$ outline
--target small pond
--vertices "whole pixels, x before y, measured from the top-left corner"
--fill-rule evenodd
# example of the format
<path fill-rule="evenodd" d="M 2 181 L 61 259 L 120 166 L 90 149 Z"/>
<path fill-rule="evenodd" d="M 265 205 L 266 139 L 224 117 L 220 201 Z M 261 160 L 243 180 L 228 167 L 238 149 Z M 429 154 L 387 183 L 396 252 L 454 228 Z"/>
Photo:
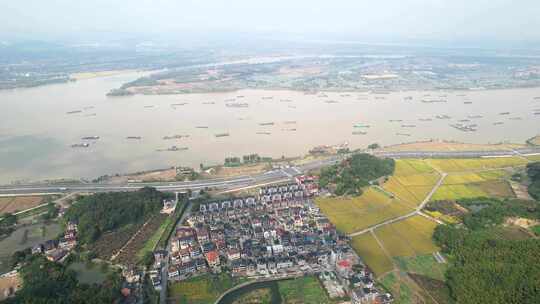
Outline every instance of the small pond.
<path fill-rule="evenodd" d="M 87 284 L 94 284 L 94 283 L 98 284 L 103 282 L 107 276 L 106 272 L 102 270 L 100 264 L 88 264 L 81 262 L 74 262 L 68 266 L 68 269 L 74 270 L 77 274 L 77 278 L 80 283 Z"/>
<path fill-rule="evenodd" d="M 61 228 L 59 224 L 55 222 L 49 223 L 42 223 L 26 225 L 20 227 L 9 236 L 0 241 L 0 274 L 9 271 L 9 260 L 12 254 L 16 251 L 20 251 L 54 238 L 58 236 L 61 232 Z"/>

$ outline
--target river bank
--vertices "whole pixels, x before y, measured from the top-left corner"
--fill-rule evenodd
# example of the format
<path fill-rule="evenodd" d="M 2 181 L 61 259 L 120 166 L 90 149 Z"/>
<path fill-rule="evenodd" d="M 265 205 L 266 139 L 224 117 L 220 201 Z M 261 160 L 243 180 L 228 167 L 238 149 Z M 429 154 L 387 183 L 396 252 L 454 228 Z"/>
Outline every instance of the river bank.
<path fill-rule="evenodd" d="M 391 92 L 384 94 L 326 92 L 324 97 L 292 91 L 241 90 L 237 92 L 157 96 L 139 95 L 128 97 L 107 98 L 105 94 L 111 89 L 140 76 L 140 73 L 127 73 L 21 90 L 0 91 L 0 98 L 4 101 L 0 107 L 0 168 L 0 183 L 61 178 L 92 179 L 105 174 L 144 171 L 153 168 L 180 166 L 198 168 L 201 163 L 206 167 L 222 164 L 225 158 L 255 153 L 277 159 L 283 156 L 300 156 L 313 147 L 327 144 L 335 145 L 347 142 L 351 149 L 363 148 L 374 142 L 384 146 L 435 138 L 472 143 L 522 142 L 540 133 L 539 116 L 533 113 L 540 105 L 533 97 L 540 96 L 540 88 L 468 92 L 466 97 L 448 92 L 447 103 L 422 103 L 422 96 L 439 92 L 420 91 L 412 92 Z M 463 132 L 448 125 L 466 119 L 478 125 L 476 132 Z M 238 99 L 249 106 L 241 108 L 226 107 L 227 100 Z M 364 135 L 353 135 L 355 124 L 369 125 Z M 189 149 L 165 152 L 155 152 L 173 145 Z M 405 132 L 411 136 L 403 137 L 402 125 L 416 125 Z M 181 138 L 163 139 L 172 134 L 182 134 Z M 89 144 L 83 148 L 71 148 L 72 144 Z M 222 133 L 229 133 L 228 137 L 214 137 Z M 338 103 L 328 104 L 326 100 L 334 100 Z M 473 104 L 464 104 L 465 98 Z M 438 120 L 437 116 L 451 118 Z M 91 141 L 82 138 L 97 138 Z"/>

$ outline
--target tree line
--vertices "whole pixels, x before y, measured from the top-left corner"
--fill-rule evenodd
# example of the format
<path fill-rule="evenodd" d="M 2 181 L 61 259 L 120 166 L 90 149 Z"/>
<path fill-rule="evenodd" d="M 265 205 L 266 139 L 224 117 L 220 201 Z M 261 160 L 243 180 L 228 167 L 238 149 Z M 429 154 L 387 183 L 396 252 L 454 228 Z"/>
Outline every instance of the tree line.
<path fill-rule="evenodd" d="M 120 292 L 122 285 L 122 279 L 120 274 L 116 272 L 109 273 L 104 282 L 100 284 L 81 284 L 78 280 L 75 271 L 68 269 L 65 265 L 48 261 L 42 256 L 33 256 L 20 270 L 20 274 L 23 281 L 23 287 L 17 291 L 14 297 L 6 299 L 5 304 L 23 303 L 28 304 L 58 304 L 79 303 L 83 304 L 98 303 L 122 303 L 124 298 Z"/>
<path fill-rule="evenodd" d="M 537 200 L 540 200 L 540 162 L 533 162 L 535 163 L 531 163 L 527 164 L 527 174 L 529 178 L 530 182 L 529 186 L 528 187 L 528 191 L 531 196 Z"/>
<path fill-rule="evenodd" d="M 513 237 L 500 233 L 505 217 L 516 216 L 531 219 L 540 219 L 540 207 L 538 202 L 531 201 L 509 200 L 500 200 L 483 198 L 465 200 L 457 202 L 470 211 L 462 216 L 463 224 L 455 225 L 438 225 L 433 236 L 435 241 L 449 257 L 451 264 L 446 274 L 447 282 L 453 299 L 458 303 L 466 304 L 493 303 L 540 303 L 540 240 L 536 238 L 524 238 Z"/>
<path fill-rule="evenodd" d="M 147 187 L 134 192 L 122 192 L 100 193 L 85 197 L 75 203 L 69 208 L 64 217 L 66 221 L 73 221 L 78 223 L 78 238 L 81 243 L 89 243 L 94 241 L 98 238 L 105 232 L 115 230 L 127 225 L 137 223 L 147 219 L 161 210 L 162 206 L 162 201 L 171 195 L 160 192 L 153 188 Z"/>

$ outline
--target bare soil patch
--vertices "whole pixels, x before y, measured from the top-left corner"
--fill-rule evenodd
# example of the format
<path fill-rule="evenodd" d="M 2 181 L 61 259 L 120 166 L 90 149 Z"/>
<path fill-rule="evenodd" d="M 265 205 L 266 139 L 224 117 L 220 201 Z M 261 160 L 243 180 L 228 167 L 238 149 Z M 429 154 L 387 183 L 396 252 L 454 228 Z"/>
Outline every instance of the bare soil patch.
<path fill-rule="evenodd" d="M 505 225 L 511 225 L 516 226 L 527 229 L 534 226 L 540 225 L 540 221 L 532 219 L 521 218 L 515 217 L 511 217 L 507 219 L 506 218 Z"/>
<path fill-rule="evenodd" d="M 7 213 L 13 213 L 21 211 L 32 208 L 44 203 L 44 198 L 41 196 L 23 196 L 19 197 L 9 198 L 4 198 L 0 199 L 0 214 Z M 10 199 L 8 200 L 5 199 Z"/>
<path fill-rule="evenodd" d="M 114 176 L 110 179 L 109 183 L 124 183 L 130 181 L 156 182 L 165 181 L 175 181 L 176 175 L 176 168 L 169 168 L 167 169 L 156 170 L 145 172 L 135 173 L 131 174 L 127 174 L 119 176 Z"/>
<path fill-rule="evenodd" d="M 234 167 L 230 167 L 220 166 L 216 167 L 212 170 L 211 174 L 203 173 L 202 175 L 206 177 L 231 177 L 245 175 L 249 175 L 261 173 L 269 169 L 270 169 L 267 163 L 259 163 L 257 164 L 253 164 L 245 165 Z"/>
<path fill-rule="evenodd" d="M 123 229 L 108 233 L 103 235 L 96 241 L 92 244 L 91 249 L 96 253 L 97 257 L 106 260 L 110 260 L 113 254 L 122 248 L 127 241 L 138 231 L 142 224 L 137 225 L 132 225 Z"/>

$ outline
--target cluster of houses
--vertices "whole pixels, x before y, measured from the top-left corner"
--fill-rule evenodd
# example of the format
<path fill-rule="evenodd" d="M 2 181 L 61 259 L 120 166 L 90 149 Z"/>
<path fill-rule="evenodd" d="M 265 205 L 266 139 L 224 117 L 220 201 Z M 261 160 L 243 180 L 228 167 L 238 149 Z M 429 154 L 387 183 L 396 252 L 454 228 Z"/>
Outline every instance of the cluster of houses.
<path fill-rule="evenodd" d="M 68 222 L 62 238 L 58 239 L 49 240 L 41 244 L 35 245 L 31 250 L 32 254 L 44 254 L 48 260 L 55 262 L 61 262 L 67 255 L 77 244 L 77 225 L 72 222 Z"/>
<path fill-rule="evenodd" d="M 384 301 L 386 294 L 381 293 L 374 287 L 372 276 L 349 245 L 350 240 L 347 236 L 340 234 L 309 197 L 318 192 L 312 185 L 316 184 L 313 179 L 303 177 L 295 183 L 261 188 L 257 196 L 239 198 L 217 201 L 201 204 L 198 211 L 190 215 L 186 221 L 186 226 L 178 227 L 170 245 L 170 251 L 155 251 L 156 265 L 168 260 L 168 278 L 174 280 L 181 280 L 209 272 L 216 273 L 227 271 L 233 276 L 245 276 L 253 279 L 294 276 L 330 272 L 335 274 L 337 284 L 353 299 L 358 299 L 357 303 L 387 303 L 391 301 L 391 297 Z M 155 286 L 161 283 L 160 275 L 157 271 L 150 276 Z M 344 295 L 336 292 L 336 297 Z"/>
<path fill-rule="evenodd" d="M 335 286 L 339 287 L 344 293 L 349 295 L 353 304 L 369 304 L 373 303 L 382 304 L 388 304 L 393 302 L 393 298 L 392 295 L 383 291 L 375 285 L 375 280 L 371 271 L 363 263 L 351 247 L 350 251 L 340 253 L 334 258 L 332 260 L 334 272 L 333 278 L 335 278 Z M 324 283 L 325 276 L 321 274 L 321 278 Z M 331 294 L 330 289 L 328 294 Z"/>
<path fill-rule="evenodd" d="M 273 274 L 310 265 L 320 265 L 328 254 L 328 247 L 337 245 L 338 241 L 345 243 L 345 238 L 338 235 L 327 219 L 320 215 L 319 211 L 308 199 L 302 184 L 293 183 L 272 187 L 262 188 L 258 197 L 246 197 L 212 202 L 200 205 L 199 212 L 192 214 L 187 220 L 188 226 L 177 228 L 175 237 L 171 240 L 169 277 L 173 279 L 183 279 L 199 273 L 212 272 L 221 272 L 223 268 L 231 271 L 234 276 L 252 276 Z"/>
<path fill-rule="evenodd" d="M 295 181 L 304 191 L 307 195 L 311 197 L 316 195 L 319 194 L 319 184 L 318 177 L 316 176 L 306 175 L 303 175 L 295 177 Z"/>
<path fill-rule="evenodd" d="M 375 285 L 375 281 L 373 275 L 357 255 L 352 248 L 339 252 L 333 252 L 330 258 L 331 269 L 320 272 L 319 277 L 330 298 L 343 298 L 350 295 L 352 304 L 388 304 L 393 302 L 393 297 L 388 293 L 382 291 Z"/>

